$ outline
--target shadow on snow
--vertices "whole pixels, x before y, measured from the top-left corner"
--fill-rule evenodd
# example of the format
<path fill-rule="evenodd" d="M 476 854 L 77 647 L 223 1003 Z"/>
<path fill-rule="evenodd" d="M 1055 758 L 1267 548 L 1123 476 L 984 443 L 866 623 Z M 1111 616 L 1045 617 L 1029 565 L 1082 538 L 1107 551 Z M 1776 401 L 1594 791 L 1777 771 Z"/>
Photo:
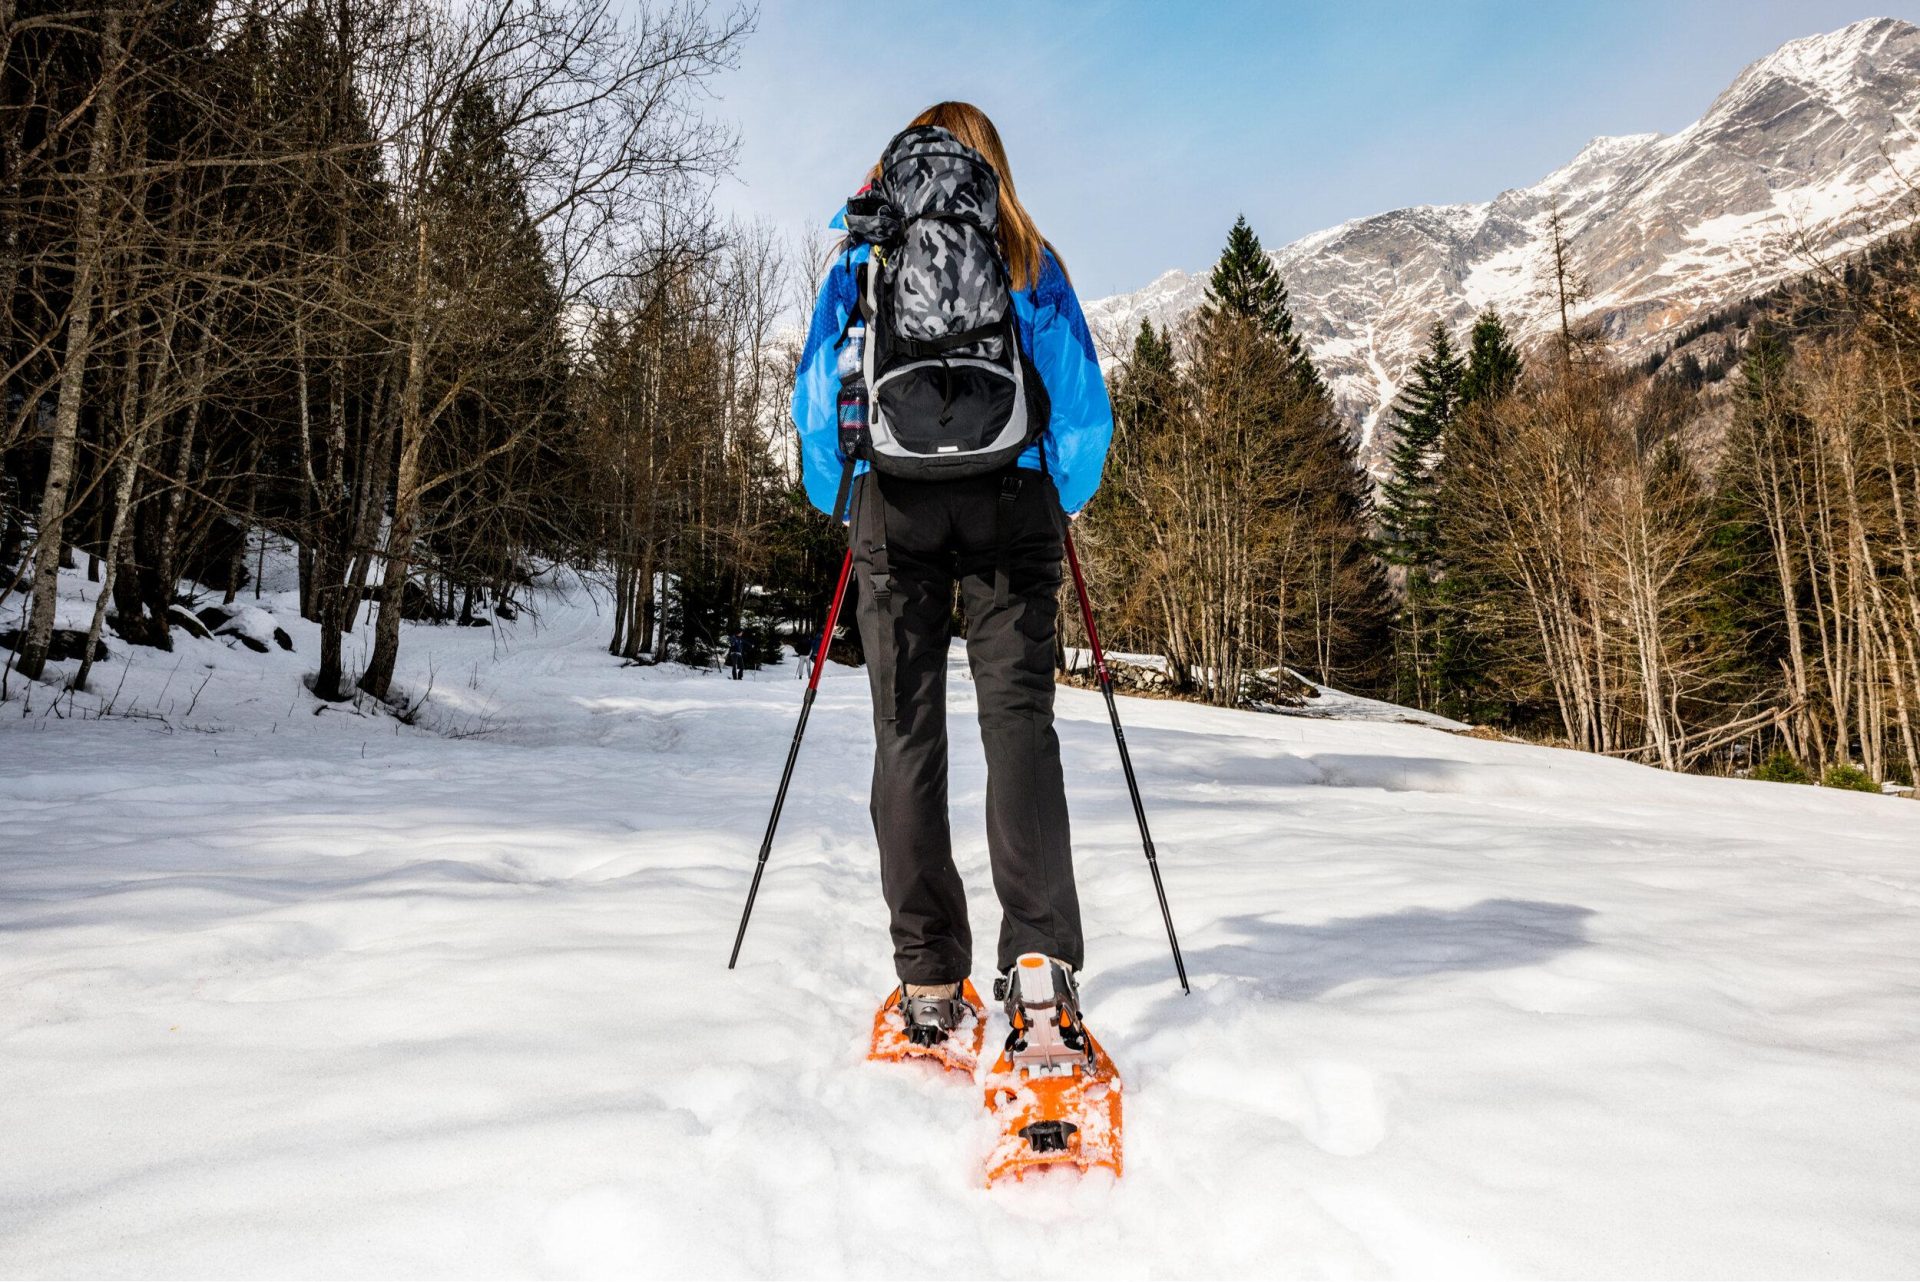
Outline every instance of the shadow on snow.
<path fill-rule="evenodd" d="M 1197 991 L 1224 982 L 1234 995 L 1277 1001 L 1307 1001 L 1359 980 L 1412 980 L 1432 975 L 1526 967 L 1591 944 L 1585 928 L 1592 909 L 1569 904 L 1492 898 L 1463 908 L 1442 910 L 1423 908 L 1309 924 L 1273 921 L 1268 913 L 1226 917 L 1211 934 L 1231 933 L 1237 940 L 1186 952 L 1187 969 Z M 1096 1000 L 1103 990 L 1162 985 L 1171 977 L 1171 960 L 1162 956 L 1088 976 L 1089 1000 Z"/>

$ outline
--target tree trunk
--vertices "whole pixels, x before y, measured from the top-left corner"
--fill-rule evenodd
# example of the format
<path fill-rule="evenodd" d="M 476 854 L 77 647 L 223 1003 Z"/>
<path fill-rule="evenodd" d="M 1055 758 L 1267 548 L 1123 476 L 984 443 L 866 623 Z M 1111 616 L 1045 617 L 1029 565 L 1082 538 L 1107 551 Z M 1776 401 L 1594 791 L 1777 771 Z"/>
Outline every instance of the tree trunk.
<path fill-rule="evenodd" d="M 87 367 L 93 346 L 93 300 L 102 270 L 104 241 L 102 192 L 116 135 L 115 96 L 121 15 L 113 10 L 107 14 L 100 62 L 107 80 L 100 90 L 89 147 L 88 169 L 78 203 L 75 270 L 48 467 L 39 514 L 29 617 L 16 665 L 24 677 L 37 681 L 43 674 L 55 620 L 65 521 Z"/>
<path fill-rule="evenodd" d="M 193 454 L 197 444 L 206 384 L 206 342 L 212 340 L 205 335 L 190 361 L 186 415 L 170 475 L 150 564 L 146 566 L 144 593 L 151 631 L 150 643 L 165 649 L 170 648 L 171 611 L 179 582 L 181 519 L 187 491 L 194 479 Z"/>
<path fill-rule="evenodd" d="M 148 434 L 142 426 L 133 429 L 135 434 L 119 464 L 113 496 L 113 515 L 105 553 L 105 580 L 96 599 L 81 664 L 69 687 L 80 692 L 86 690 L 112 590 L 132 523 L 132 499 L 135 478 L 143 455 Z M 133 373 L 129 370 L 127 384 L 133 385 Z M 133 399 L 129 394 L 125 403 L 130 407 Z M 125 420 L 131 426 L 132 421 L 130 413 Z"/>
<path fill-rule="evenodd" d="M 256 435 L 250 454 L 247 496 L 240 536 L 231 561 L 228 575 L 229 579 L 222 603 L 230 606 L 236 598 L 245 569 L 249 544 L 256 516 L 259 488 L 259 475 L 265 439 Z"/>
<path fill-rule="evenodd" d="M 424 223 L 417 233 L 415 307 L 410 336 L 406 380 L 403 386 L 400 424 L 401 445 L 395 480 L 393 514 L 386 546 L 386 561 L 373 650 L 358 685 L 379 699 L 387 699 L 396 663 L 403 597 L 411 566 L 411 554 L 419 508 L 426 368 L 427 240 Z"/>

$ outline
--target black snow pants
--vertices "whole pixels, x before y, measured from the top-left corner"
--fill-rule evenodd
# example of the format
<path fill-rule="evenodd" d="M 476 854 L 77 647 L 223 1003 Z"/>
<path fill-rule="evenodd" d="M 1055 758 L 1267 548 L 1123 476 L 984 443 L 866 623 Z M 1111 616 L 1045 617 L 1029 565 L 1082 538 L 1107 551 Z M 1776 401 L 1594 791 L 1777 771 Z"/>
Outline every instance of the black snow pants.
<path fill-rule="evenodd" d="M 1083 948 L 1058 738 L 1053 725 L 1056 611 L 1062 580 L 1063 516 L 1052 480 L 1038 471 L 1020 470 L 959 481 L 917 482 L 870 474 L 861 478 L 852 531 L 859 592 L 857 615 L 872 688 L 876 745 L 871 804 L 899 979 L 910 984 L 957 982 L 971 973 L 971 938 L 964 890 L 953 860 L 949 824 L 945 689 L 955 581 L 960 587 L 988 774 L 985 809 L 992 878 L 1003 911 L 996 962 L 1005 971 L 1025 952 L 1040 951 L 1080 968 Z"/>

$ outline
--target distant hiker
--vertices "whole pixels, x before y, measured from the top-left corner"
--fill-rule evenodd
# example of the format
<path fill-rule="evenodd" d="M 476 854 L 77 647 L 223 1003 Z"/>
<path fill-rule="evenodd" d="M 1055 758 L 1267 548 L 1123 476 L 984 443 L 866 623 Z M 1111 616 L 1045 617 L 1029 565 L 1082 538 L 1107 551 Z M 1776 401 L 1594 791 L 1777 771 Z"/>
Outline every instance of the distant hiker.
<path fill-rule="evenodd" d="M 801 637 L 795 643 L 797 658 L 797 679 L 804 681 L 811 676 L 814 660 L 814 652 L 818 641 L 811 635 Z"/>
<path fill-rule="evenodd" d="M 1053 725 L 1055 614 L 1062 578 L 1064 513 L 1079 513 L 1095 493 L 1112 433 L 1112 412 L 1090 333 L 1063 264 L 1020 203 L 997 130 L 977 107 L 948 101 L 925 111 L 889 143 L 865 186 L 831 222 L 846 232 L 819 289 L 793 398 L 807 492 L 816 508 L 849 518 L 858 595 L 857 617 L 869 673 L 876 737 L 872 808 L 906 1030 L 916 1045 L 938 1043 L 972 1013 L 962 994 L 974 960 L 964 892 L 949 838 L 945 689 L 955 582 L 965 607 L 968 651 L 988 765 L 986 828 L 994 883 L 1003 912 L 995 958 L 1000 973 L 1036 965 L 1052 975 L 1029 981 L 1029 1020 L 1042 984 L 1079 1023 L 1073 976 L 1084 959 L 1059 746 Z M 858 459 L 849 510 L 841 512 L 843 457 Z"/>
<path fill-rule="evenodd" d="M 727 661 L 733 680 L 742 680 L 746 659 L 746 639 L 739 631 L 730 634 Z"/>

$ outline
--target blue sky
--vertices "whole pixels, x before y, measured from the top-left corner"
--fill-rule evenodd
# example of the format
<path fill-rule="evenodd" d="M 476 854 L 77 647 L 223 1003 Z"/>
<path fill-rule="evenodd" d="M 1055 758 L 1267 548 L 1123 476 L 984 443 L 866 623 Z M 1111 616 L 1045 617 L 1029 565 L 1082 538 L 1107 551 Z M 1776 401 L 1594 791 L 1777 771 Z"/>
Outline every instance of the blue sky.
<path fill-rule="evenodd" d="M 1355 216 L 1410 204 L 1483 200 L 1546 175 L 1596 135 L 1675 130 L 1697 117 L 1743 66 L 1788 40 L 1883 14 L 1920 22 L 1920 0 L 1668 0 L 1295 3 L 902 3 L 765 0 L 739 69 L 715 82 L 711 110 L 741 130 L 738 169 L 719 194 L 723 208 L 795 231 L 828 218 L 890 136 L 927 103 L 954 96 L 982 105 L 1002 130 L 1021 197 L 1066 259 L 1084 297 L 1137 288 L 1167 268 L 1210 263 L 1236 213 L 1243 211 L 1270 247 Z"/>

